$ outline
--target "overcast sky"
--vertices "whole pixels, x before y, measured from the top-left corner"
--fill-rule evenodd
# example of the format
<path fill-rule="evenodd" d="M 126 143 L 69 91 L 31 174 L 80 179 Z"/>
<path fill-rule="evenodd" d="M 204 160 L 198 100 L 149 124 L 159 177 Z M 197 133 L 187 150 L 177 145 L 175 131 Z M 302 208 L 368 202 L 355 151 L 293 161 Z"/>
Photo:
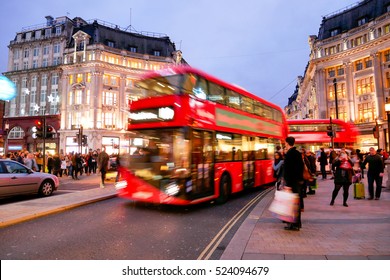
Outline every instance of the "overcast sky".
<path fill-rule="evenodd" d="M 177 49 L 181 49 L 184 57 L 189 64 L 221 79 L 238 85 L 257 95 L 282 107 L 286 105 L 296 86 L 296 78 L 303 73 L 309 58 L 308 36 L 317 35 L 323 16 L 336 12 L 358 2 L 351 0 L 237 0 L 112 0 L 107 1 L 93 0 L 73 0 L 59 1 L 37 0 L 20 0 L 16 2 L 10 1 L 2 1 L 0 12 L 0 73 L 7 71 L 8 44 L 23 27 L 46 23 L 45 16 L 50 15 L 55 18 L 61 16 L 80 17 L 86 20 L 97 19 L 118 25 L 123 28 L 131 26 L 138 31 L 147 31 L 167 34 L 176 45 Z"/>

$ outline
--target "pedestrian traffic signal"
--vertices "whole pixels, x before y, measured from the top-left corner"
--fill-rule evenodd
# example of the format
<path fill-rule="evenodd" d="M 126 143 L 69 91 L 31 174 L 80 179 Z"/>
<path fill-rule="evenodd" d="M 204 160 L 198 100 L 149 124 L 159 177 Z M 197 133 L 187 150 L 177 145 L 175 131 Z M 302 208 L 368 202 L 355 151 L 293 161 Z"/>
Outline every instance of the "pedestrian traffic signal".
<path fill-rule="evenodd" d="M 35 121 L 35 125 L 32 129 L 33 135 L 31 136 L 35 139 L 36 138 L 43 138 L 43 121 L 41 120 L 37 120 Z"/>
<path fill-rule="evenodd" d="M 46 139 L 51 138 L 53 138 L 54 130 L 52 126 L 48 125 L 47 124 L 45 131 L 46 131 L 45 136 Z"/>

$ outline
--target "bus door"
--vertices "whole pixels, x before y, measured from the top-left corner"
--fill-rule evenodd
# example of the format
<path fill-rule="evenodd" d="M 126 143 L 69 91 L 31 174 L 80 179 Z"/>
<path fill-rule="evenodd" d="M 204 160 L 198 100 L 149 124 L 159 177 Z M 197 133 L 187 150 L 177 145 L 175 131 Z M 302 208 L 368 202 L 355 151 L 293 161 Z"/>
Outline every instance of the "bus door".
<path fill-rule="evenodd" d="M 191 164 L 192 184 L 193 188 L 192 192 L 195 197 L 200 197 L 210 195 L 214 193 L 214 174 L 213 151 L 213 135 L 211 132 L 203 131 L 193 130 L 192 137 L 192 148 L 191 152 L 192 154 L 191 158 L 192 162 Z"/>
<path fill-rule="evenodd" d="M 254 187 L 255 185 L 255 157 L 254 146 L 255 142 L 253 137 L 242 137 L 247 139 L 243 139 L 243 150 L 244 148 L 243 157 L 243 187 L 246 188 Z"/>

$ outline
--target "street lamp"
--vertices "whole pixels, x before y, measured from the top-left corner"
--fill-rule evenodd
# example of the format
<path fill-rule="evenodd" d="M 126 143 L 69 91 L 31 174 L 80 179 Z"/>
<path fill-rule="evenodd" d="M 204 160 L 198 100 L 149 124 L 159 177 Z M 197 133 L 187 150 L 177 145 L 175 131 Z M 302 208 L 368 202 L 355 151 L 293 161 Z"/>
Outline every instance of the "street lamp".
<path fill-rule="evenodd" d="M 385 110 L 387 114 L 387 120 L 388 124 L 387 127 L 388 143 L 389 146 L 387 150 L 390 151 L 390 97 L 386 97 Z"/>
<path fill-rule="evenodd" d="M 336 115 L 336 119 L 338 119 L 338 101 L 337 86 L 337 80 L 335 77 L 333 81 L 334 86 L 335 98 L 335 103 Z"/>

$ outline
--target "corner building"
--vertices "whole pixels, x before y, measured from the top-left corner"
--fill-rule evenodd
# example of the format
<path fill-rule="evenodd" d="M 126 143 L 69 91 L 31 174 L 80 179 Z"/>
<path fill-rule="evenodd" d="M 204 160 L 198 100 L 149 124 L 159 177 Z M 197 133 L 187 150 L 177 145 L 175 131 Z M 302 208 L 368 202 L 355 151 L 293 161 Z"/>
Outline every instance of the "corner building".
<path fill-rule="evenodd" d="M 303 77 L 299 77 L 297 87 L 285 109 L 288 118 L 301 119 L 309 118 L 314 119 L 339 119 L 352 122 L 358 127 L 360 134 L 357 147 L 366 152 L 372 146 L 389 149 L 389 129 L 385 103 L 390 94 L 390 0 L 364 0 L 329 15 L 323 17 L 317 36 L 309 36 L 310 58 Z M 379 130 L 379 137 L 375 139 L 373 131 L 374 127 Z"/>
<path fill-rule="evenodd" d="M 6 105 L 5 120 L 8 128 L 6 146 L 6 151 L 18 150 L 24 148 L 31 151 L 42 150 L 43 139 L 34 139 L 32 130 L 35 120 L 45 118 L 47 124 L 52 126 L 54 130 L 53 138 L 45 139 L 46 150 L 52 153 L 87 152 L 89 148 L 94 149 L 106 148 L 109 154 L 123 153 L 129 149 L 128 136 L 125 130 L 127 126 L 127 112 L 129 103 L 142 93 L 134 85 L 139 75 L 151 70 L 159 70 L 182 62 L 181 55 L 167 35 L 148 32 L 139 32 L 122 28 L 116 25 L 98 20 L 86 21 L 78 17 L 71 19 L 67 17 L 53 18 L 49 16 L 45 25 L 41 25 L 24 28 L 9 45 L 9 71 L 4 74 L 17 84 L 18 96 Z M 81 132 L 86 142 L 81 146 L 81 137 L 75 137 Z"/>

